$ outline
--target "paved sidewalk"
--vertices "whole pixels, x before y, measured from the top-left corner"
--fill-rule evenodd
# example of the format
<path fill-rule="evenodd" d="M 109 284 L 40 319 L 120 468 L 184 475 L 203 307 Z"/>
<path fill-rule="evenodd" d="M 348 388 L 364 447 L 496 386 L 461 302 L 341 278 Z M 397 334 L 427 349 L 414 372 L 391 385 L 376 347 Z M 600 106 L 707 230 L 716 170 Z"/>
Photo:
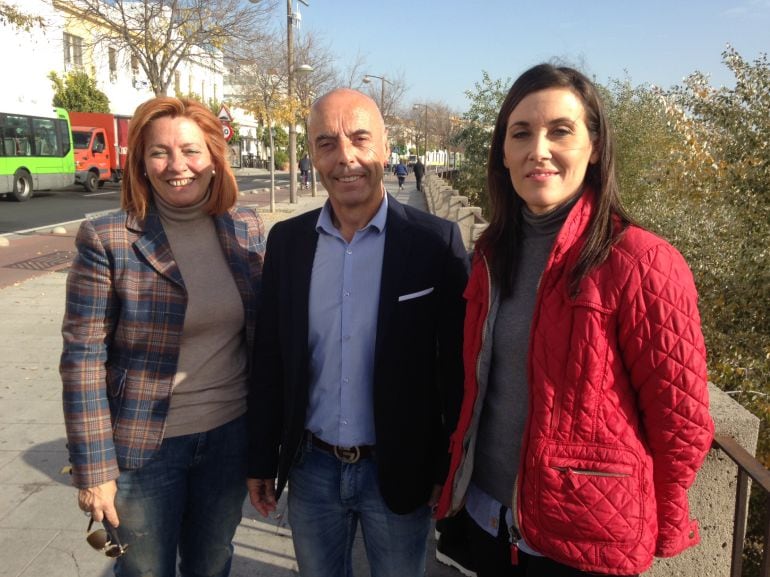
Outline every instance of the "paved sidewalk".
<path fill-rule="evenodd" d="M 4 344 L 0 349 L 0 577 L 106 577 L 112 574 L 109 560 L 91 549 L 85 542 L 87 520 L 77 507 L 75 491 L 60 470 L 67 464 L 58 363 L 61 346 L 60 328 L 63 312 L 66 269 L 73 254 L 77 222 L 65 226 L 66 232 L 57 236 L 46 231 L 20 236 L 5 236 L 9 246 L 0 246 L 0 332 Z M 235 536 L 235 553 L 232 577 L 280 577 L 296 575 L 296 564 L 282 498 L 279 518 L 264 520 L 245 502 L 243 520 Z M 290 205 L 285 200 L 288 191 L 282 190 L 274 214 L 263 211 L 263 192 L 242 195 L 241 204 L 257 204 L 267 225 L 286 217 L 321 206 L 327 195 L 319 186 L 318 197 L 301 190 L 297 204 Z M 425 208 L 424 197 L 414 189 L 414 181 L 407 181 L 407 189 L 400 193 L 386 176 L 388 187 L 401 201 Z M 460 574 L 435 562 L 433 554 L 434 541 L 431 536 L 427 576 L 454 577 Z M 369 576 L 360 537 L 355 548 L 355 577 Z"/>

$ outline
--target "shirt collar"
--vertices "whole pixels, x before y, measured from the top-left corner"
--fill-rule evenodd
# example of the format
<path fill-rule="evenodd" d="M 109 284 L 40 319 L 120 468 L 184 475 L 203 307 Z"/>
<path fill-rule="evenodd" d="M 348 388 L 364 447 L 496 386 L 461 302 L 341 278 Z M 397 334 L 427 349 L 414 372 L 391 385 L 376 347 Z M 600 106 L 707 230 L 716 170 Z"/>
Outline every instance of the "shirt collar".
<path fill-rule="evenodd" d="M 324 204 L 318 218 L 316 225 L 316 231 L 320 233 L 322 232 L 332 235 L 339 235 L 338 229 L 334 226 L 331 215 L 332 211 L 330 203 L 328 199 Z M 377 233 L 381 233 L 385 228 L 387 216 L 388 200 L 388 195 L 386 191 L 383 195 L 383 199 L 377 211 L 370 221 L 361 230 L 371 227 L 375 229 Z"/>

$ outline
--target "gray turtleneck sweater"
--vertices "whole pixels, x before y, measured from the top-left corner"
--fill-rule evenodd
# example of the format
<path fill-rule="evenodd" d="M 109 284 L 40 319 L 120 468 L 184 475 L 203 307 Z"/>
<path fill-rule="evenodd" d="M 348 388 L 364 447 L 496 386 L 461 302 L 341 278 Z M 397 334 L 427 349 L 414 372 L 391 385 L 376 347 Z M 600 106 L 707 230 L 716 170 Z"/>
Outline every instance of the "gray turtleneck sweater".
<path fill-rule="evenodd" d="M 243 303 L 218 238 L 213 218 L 201 210 L 208 198 L 193 206 L 180 208 L 171 206 L 155 195 L 154 199 L 161 221 L 186 288 L 187 300 L 180 352 L 164 437 L 172 437 L 208 431 L 241 416 L 246 410 L 247 380 L 247 348 L 245 338 L 245 317 Z"/>
<path fill-rule="evenodd" d="M 473 483 L 502 504 L 510 508 L 515 479 L 518 472 L 521 445 L 528 409 L 527 362 L 531 321 L 533 315 L 538 285 L 555 239 L 576 199 L 544 215 L 536 215 L 524 207 L 523 212 L 521 247 L 517 272 L 513 281 L 511 294 L 500 301 L 490 336 L 492 351 L 489 380 L 480 421 L 476 446 Z"/>

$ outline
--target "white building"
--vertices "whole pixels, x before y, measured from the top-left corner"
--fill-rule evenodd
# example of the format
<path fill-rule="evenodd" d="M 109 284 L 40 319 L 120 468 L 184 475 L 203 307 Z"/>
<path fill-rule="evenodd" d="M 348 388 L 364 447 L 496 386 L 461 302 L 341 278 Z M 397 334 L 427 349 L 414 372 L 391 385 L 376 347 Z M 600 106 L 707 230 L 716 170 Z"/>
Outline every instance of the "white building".
<path fill-rule="evenodd" d="M 35 106 L 51 106 L 55 88 L 49 77 L 51 71 L 62 77 L 71 71 L 81 70 L 95 80 L 97 86 L 109 99 L 111 113 L 131 116 L 138 105 L 154 96 L 147 78 L 137 60 L 115 42 L 94 39 L 94 26 L 79 15 L 69 0 L 3 0 L 26 14 L 43 17 L 45 26 L 32 26 L 29 31 L 7 24 L 0 24 L 0 53 L 11 56 L 5 60 L 9 79 L 0 91 L 0 111 L 8 111 Z M 221 53 L 199 49 L 194 60 L 186 59 L 176 69 L 167 90 L 170 95 L 192 95 L 205 102 L 222 100 L 224 96 L 224 66 Z M 258 123 L 242 111 L 237 111 L 234 118 L 241 126 L 242 136 L 253 136 L 247 150 L 256 153 L 255 141 Z"/>

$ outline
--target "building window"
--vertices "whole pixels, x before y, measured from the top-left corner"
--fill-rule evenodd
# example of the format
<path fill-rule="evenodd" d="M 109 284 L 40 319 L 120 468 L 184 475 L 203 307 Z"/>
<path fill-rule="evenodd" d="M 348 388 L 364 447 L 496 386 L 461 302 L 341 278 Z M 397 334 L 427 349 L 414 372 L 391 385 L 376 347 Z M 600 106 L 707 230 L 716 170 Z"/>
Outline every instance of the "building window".
<path fill-rule="evenodd" d="M 131 55 L 131 70 L 134 78 L 135 80 L 139 73 L 139 63 L 138 59 L 135 55 Z"/>
<path fill-rule="evenodd" d="M 109 46 L 108 51 L 108 55 L 109 69 L 110 79 L 113 83 L 117 78 L 117 54 L 115 48 Z"/>
<path fill-rule="evenodd" d="M 65 32 L 63 35 L 63 45 L 64 61 L 65 67 L 73 67 L 81 68 L 83 64 L 82 56 L 83 44 L 83 38 Z"/>

